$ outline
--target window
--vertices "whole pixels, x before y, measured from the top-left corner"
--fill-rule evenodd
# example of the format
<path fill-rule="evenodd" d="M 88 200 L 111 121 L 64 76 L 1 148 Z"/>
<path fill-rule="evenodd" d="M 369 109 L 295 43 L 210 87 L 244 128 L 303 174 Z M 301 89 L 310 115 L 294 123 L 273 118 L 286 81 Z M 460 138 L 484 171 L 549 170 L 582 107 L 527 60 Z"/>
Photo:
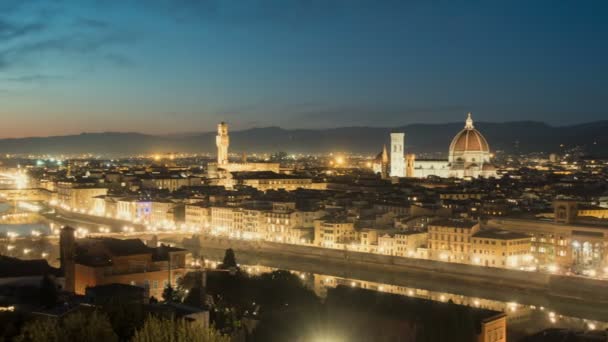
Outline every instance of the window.
<path fill-rule="evenodd" d="M 158 287 L 158 282 L 159 281 L 155 280 L 153 282 L 153 289 L 157 289 Z"/>

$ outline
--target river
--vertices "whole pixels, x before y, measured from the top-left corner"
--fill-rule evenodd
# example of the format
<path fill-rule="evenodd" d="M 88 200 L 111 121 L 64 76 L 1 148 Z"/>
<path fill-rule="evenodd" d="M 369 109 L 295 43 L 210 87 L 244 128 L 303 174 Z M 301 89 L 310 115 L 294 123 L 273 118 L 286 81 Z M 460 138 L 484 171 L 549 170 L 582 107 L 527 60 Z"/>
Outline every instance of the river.
<path fill-rule="evenodd" d="M 366 279 L 344 275 L 354 274 L 346 269 L 338 272 L 327 266 L 327 272 L 319 272 L 317 267 L 303 263 L 290 263 L 289 261 L 270 258 L 262 258 L 258 255 L 252 255 L 237 253 L 237 261 L 242 262 L 241 269 L 253 275 L 278 269 L 287 269 L 298 275 L 306 285 L 314 291 L 319 297 L 324 298 L 328 288 L 340 285 L 351 286 L 406 296 L 410 296 L 444 302 L 451 301 L 458 304 L 494 310 L 507 313 L 507 320 L 509 341 L 517 341 L 522 337 L 549 328 L 565 328 L 577 330 L 608 330 L 608 309 L 601 315 L 590 314 L 586 307 L 568 306 L 569 312 L 565 314 L 554 307 L 544 298 L 528 298 L 526 302 L 504 301 L 476 296 L 465 295 L 457 289 L 450 289 L 449 284 L 444 284 L 446 291 L 438 291 L 433 289 L 416 287 L 401 283 L 384 282 L 385 278 L 378 274 L 377 278 L 384 281 L 373 280 L 369 273 L 365 273 Z M 206 266 L 214 268 L 223 256 L 223 250 L 206 250 L 198 252 L 205 256 Z"/>

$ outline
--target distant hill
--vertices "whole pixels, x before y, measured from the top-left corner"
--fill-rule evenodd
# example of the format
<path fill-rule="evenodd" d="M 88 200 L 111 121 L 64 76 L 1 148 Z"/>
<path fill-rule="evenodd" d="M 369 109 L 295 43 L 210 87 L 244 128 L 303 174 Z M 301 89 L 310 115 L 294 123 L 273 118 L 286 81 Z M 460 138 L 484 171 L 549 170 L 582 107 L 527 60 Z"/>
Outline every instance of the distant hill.
<path fill-rule="evenodd" d="M 230 150 L 234 152 L 269 152 L 284 151 L 290 153 L 353 152 L 372 153 L 380 151 L 384 143 L 388 143 L 390 131 L 406 132 L 406 150 L 416 153 L 429 153 L 434 152 L 447 154 L 447 150 L 454 135 L 463 128 L 463 123 L 447 123 L 445 124 L 414 124 L 396 128 L 358 127 L 349 127 L 326 129 L 284 129 L 276 127 L 255 128 L 230 132 L 231 145 Z M 87 152 L 91 153 L 121 155 L 144 153 L 186 152 L 215 153 L 215 132 L 162 135 L 149 135 L 137 133 L 84 133 L 76 135 L 11 139 L 0 139 L 0 153 L 66 154 Z M 500 150 L 511 152 L 559 152 L 561 143 L 567 146 L 585 146 L 590 153 L 608 155 L 608 120 L 575 125 L 554 127 L 540 122 L 525 121 L 521 122 L 494 123 L 476 122 L 475 125 L 486 137 L 493 151 Z"/>

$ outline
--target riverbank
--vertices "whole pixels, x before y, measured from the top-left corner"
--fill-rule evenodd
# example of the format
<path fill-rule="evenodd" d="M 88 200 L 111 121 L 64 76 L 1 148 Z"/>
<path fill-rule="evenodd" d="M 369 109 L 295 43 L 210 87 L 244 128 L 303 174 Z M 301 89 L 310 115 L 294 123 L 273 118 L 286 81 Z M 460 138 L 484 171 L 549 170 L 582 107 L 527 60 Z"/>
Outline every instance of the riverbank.
<path fill-rule="evenodd" d="M 552 308 L 566 315 L 604 321 L 608 321 L 608 306 L 598 303 L 608 303 L 608 283 L 604 281 L 484 267 L 447 263 L 428 260 L 394 257 L 389 256 L 304 246 L 289 245 L 265 242 L 256 242 L 219 238 L 195 237 L 184 240 L 185 246 L 207 257 L 219 259 L 226 248 L 233 248 L 237 254 L 240 262 L 253 265 L 258 264 L 274 267 L 346 278 L 351 278 L 469 296 Z"/>

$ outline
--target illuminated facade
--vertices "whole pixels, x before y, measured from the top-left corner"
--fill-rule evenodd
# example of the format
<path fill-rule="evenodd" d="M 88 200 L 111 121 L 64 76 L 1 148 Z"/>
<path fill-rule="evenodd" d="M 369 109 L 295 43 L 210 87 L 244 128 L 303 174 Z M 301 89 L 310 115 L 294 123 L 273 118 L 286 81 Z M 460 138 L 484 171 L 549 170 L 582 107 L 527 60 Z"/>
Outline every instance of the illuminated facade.
<path fill-rule="evenodd" d="M 511 268 L 519 268 L 529 266 L 533 264 L 533 257 L 531 253 L 531 236 L 524 234 L 511 232 L 504 230 L 489 229 L 480 231 L 473 235 L 472 244 L 472 263 L 476 265 L 481 265 L 490 267 Z"/>
<path fill-rule="evenodd" d="M 221 178 L 219 179 L 229 178 L 231 172 L 254 172 L 261 171 L 280 172 L 280 167 L 279 163 L 250 163 L 245 160 L 240 163 L 229 163 L 229 149 L 230 141 L 227 123 L 221 122 L 218 126 L 216 138 L 217 156 L 217 163 L 209 163 L 207 166 L 207 176 L 210 178 Z M 218 184 L 222 186 L 226 184 Z"/>
<path fill-rule="evenodd" d="M 405 164 L 404 155 L 405 133 L 391 133 L 390 137 L 391 137 L 390 165 L 390 177 L 405 177 Z"/>
<path fill-rule="evenodd" d="M 472 235 L 479 231 L 480 227 L 478 222 L 466 220 L 444 219 L 432 222 L 428 225 L 428 240 L 429 258 L 435 260 L 451 262 L 463 263 L 467 264 L 471 262 L 472 245 Z"/>
<path fill-rule="evenodd" d="M 449 148 L 447 160 L 418 160 L 412 155 L 407 157 L 410 174 L 407 176 L 422 178 L 430 176 L 465 178 L 470 177 L 474 178 L 479 177 L 496 177 L 496 169 L 491 163 L 492 156 L 488 142 L 485 138 L 474 126 L 471 113 L 468 113 L 464 128 L 453 138 Z"/>
<path fill-rule="evenodd" d="M 86 184 L 81 184 L 70 182 L 58 182 L 56 187 L 58 203 L 66 208 L 87 212 L 94 209 L 95 205 L 95 197 L 102 195 L 106 195 L 108 190 L 107 188 Z"/>
<path fill-rule="evenodd" d="M 228 151 L 229 143 L 228 126 L 226 122 L 221 122 L 218 126 L 216 139 L 217 153 L 217 165 L 222 166 L 228 164 Z"/>
<path fill-rule="evenodd" d="M 356 241 L 357 233 L 352 222 L 349 222 L 345 220 L 325 220 L 321 219 L 314 222 L 314 238 L 313 242 L 316 246 L 335 248 Z"/>

